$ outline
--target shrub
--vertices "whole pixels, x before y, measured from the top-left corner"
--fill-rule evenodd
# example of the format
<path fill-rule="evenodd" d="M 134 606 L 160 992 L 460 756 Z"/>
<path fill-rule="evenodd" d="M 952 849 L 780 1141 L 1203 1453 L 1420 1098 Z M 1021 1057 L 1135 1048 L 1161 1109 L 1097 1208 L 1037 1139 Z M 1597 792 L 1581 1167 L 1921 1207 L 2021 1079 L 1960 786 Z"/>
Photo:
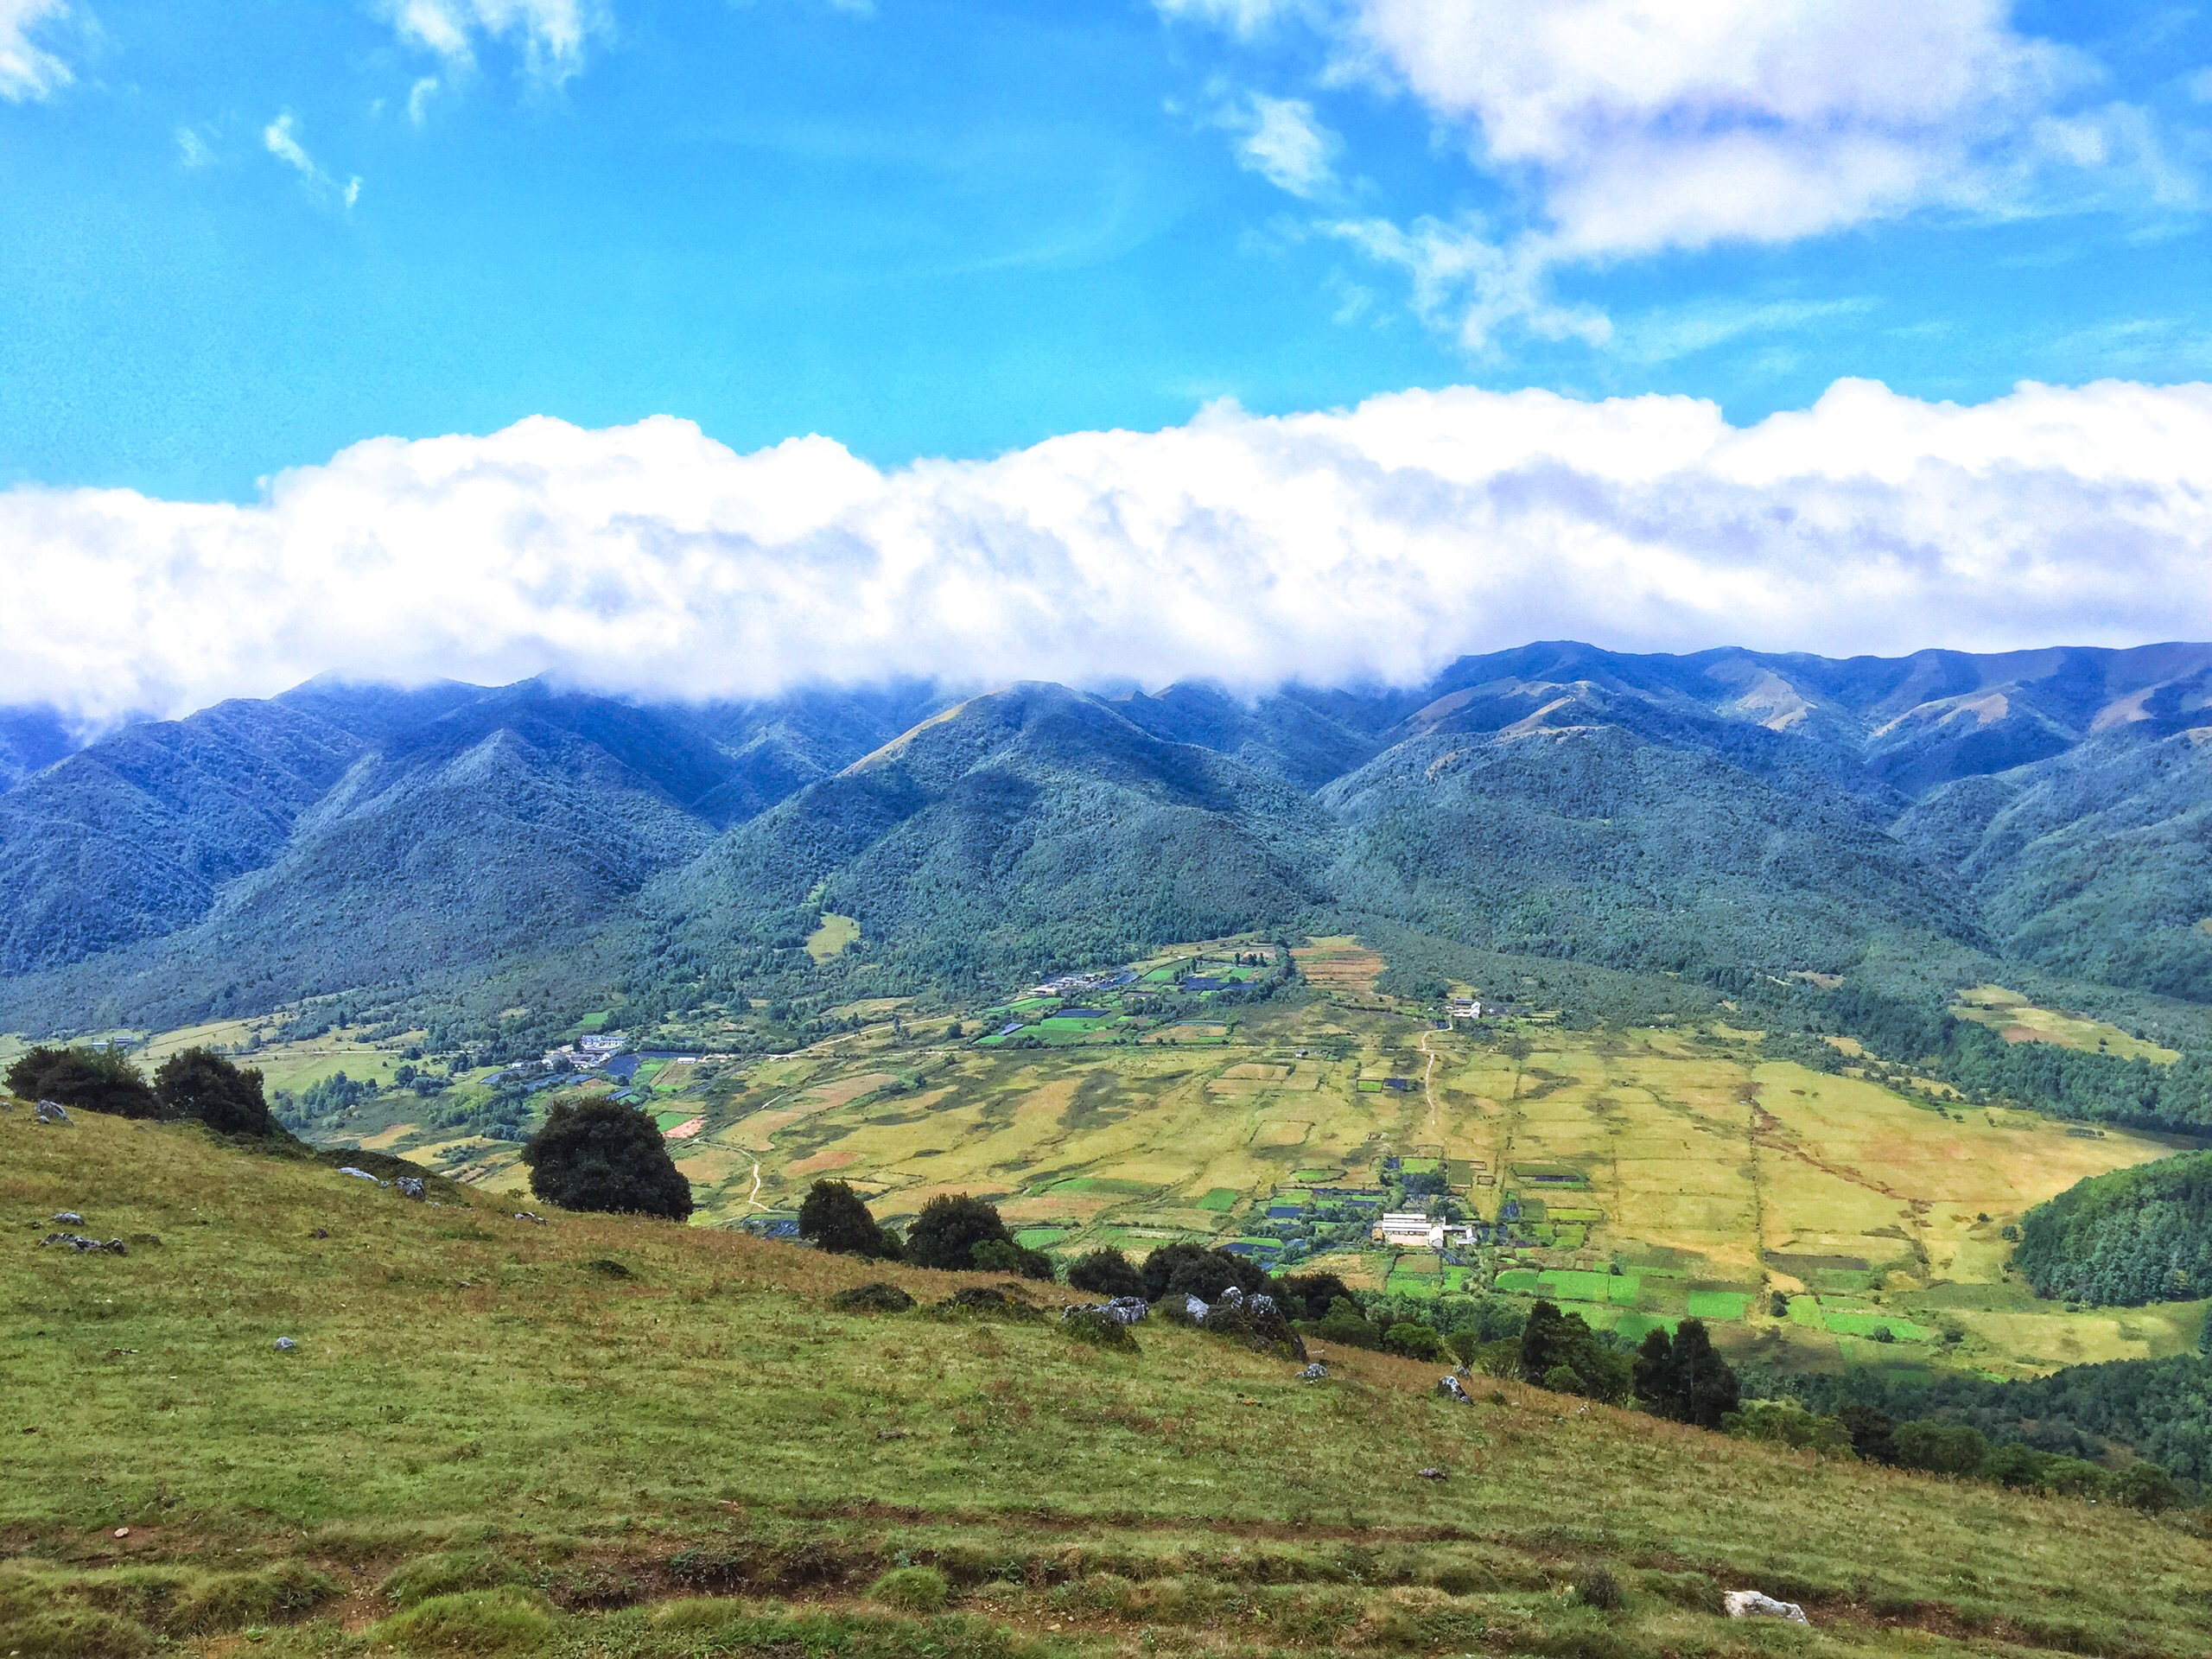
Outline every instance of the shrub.
<path fill-rule="evenodd" d="M 1988 1458 L 1990 1446 L 1980 1431 L 1969 1426 L 1948 1424 L 1929 1419 L 1899 1424 L 1891 1433 L 1897 1463 L 1904 1467 L 1953 1475 L 1970 1475 L 1978 1472 Z"/>
<path fill-rule="evenodd" d="M 526 1582 L 520 1568 L 486 1549 L 471 1549 L 437 1553 L 404 1563 L 378 1584 L 379 1593 L 401 1607 L 411 1606 L 436 1596 Z"/>
<path fill-rule="evenodd" d="M 2162 1466 L 2140 1459 L 2129 1464 L 2111 1478 L 2110 1487 L 2115 1498 L 2150 1513 L 2161 1513 L 2182 1503 L 2184 1495 L 2171 1475 Z"/>
<path fill-rule="evenodd" d="M 1138 1344 L 1127 1326 L 1109 1315 L 1093 1309 L 1082 1309 L 1071 1312 L 1060 1320 L 1060 1334 L 1074 1341 L 1095 1347 L 1127 1352 L 1138 1352 Z"/>
<path fill-rule="evenodd" d="M 1067 1282 L 1072 1287 L 1109 1298 L 1143 1295 L 1145 1287 L 1142 1275 L 1121 1250 L 1104 1247 L 1079 1257 L 1069 1268 Z"/>
<path fill-rule="evenodd" d="M 847 1182 L 820 1179 L 813 1185 L 800 1207 L 798 1224 L 800 1235 L 826 1251 L 876 1259 L 896 1260 L 901 1253 L 899 1244 L 882 1230 L 858 1193 Z"/>
<path fill-rule="evenodd" d="M 1840 1418 L 1818 1415 L 1789 1401 L 1754 1401 L 1744 1402 L 1739 1408 L 1724 1414 L 1717 1427 L 1733 1438 L 1758 1440 L 1816 1451 L 1825 1457 L 1851 1454 L 1853 1444 L 1848 1428 Z"/>
<path fill-rule="evenodd" d="M 1576 1599 L 1584 1605 L 1605 1611 L 1618 1611 L 1625 1606 L 1627 1598 L 1620 1581 L 1610 1567 L 1604 1563 L 1592 1563 L 1580 1569 L 1575 1588 Z"/>
<path fill-rule="evenodd" d="M 1439 1360 L 1446 1357 L 1444 1344 L 1436 1332 L 1425 1324 L 1406 1321 L 1391 1325 L 1382 1337 L 1382 1344 L 1386 1351 L 1417 1360 Z"/>
<path fill-rule="evenodd" d="M 533 1652 L 552 1639 L 556 1628 L 548 1604 L 542 1597 L 514 1586 L 435 1595 L 371 1627 L 366 1635 L 372 1646 L 398 1646 L 403 1651 L 502 1656 Z"/>
<path fill-rule="evenodd" d="M 879 1280 L 837 1293 L 830 1299 L 830 1306 L 841 1311 L 874 1313 L 899 1313 L 910 1309 L 916 1305 L 914 1298 L 898 1285 Z"/>
<path fill-rule="evenodd" d="M 645 1114 L 607 1099 L 556 1103 L 543 1126 L 524 1149 L 523 1160 L 531 1167 L 531 1192 L 539 1198 L 575 1211 L 653 1215 L 679 1221 L 688 1218 L 694 1208 L 690 1183 L 677 1169 L 657 1126 Z"/>
<path fill-rule="evenodd" d="M 194 1118 L 220 1134 L 259 1136 L 268 1135 L 274 1127 L 264 1094 L 262 1073 L 257 1069 L 240 1069 L 231 1061 L 203 1047 L 191 1047 L 168 1058 L 156 1072 L 153 1090 L 165 1116 Z"/>
<path fill-rule="evenodd" d="M 972 1266 L 978 1271 L 1007 1273 L 1029 1279 L 1051 1282 L 1056 1275 L 1052 1258 L 1044 1252 L 1027 1249 L 1012 1241 L 988 1240 L 976 1245 L 972 1253 Z"/>
<path fill-rule="evenodd" d="M 950 1586 L 945 1575 L 934 1567 L 910 1567 L 893 1569 L 874 1580 L 868 1594 L 874 1599 L 907 1613 L 931 1613 L 942 1611 L 948 1601 Z"/>
<path fill-rule="evenodd" d="M 5 1076 L 10 1090 L 25 1099 L 51 1099 L 70 1109 L 101 1112 L 129 1118 L 156 1119 L 163 1116 L 162 1104 L 137 1067 L 118 1050 L 35 1046 L 12 1063 Z"/>
<path fill-rule="evenodd" d="M 1039 1310 L 1013 1299 L 1001 1290 L 988 1287 L 967 1287 L 931 1306 L 928 1313 L 939 1319 L 964 1317 L 1005 1319 L 1020 1322 L 1037 1322 L 1045 1317 Z"/>
<path fill-rule="evenodd" d="M 955 1271 L 973 1269 L 976 1246 L 988 1243 L 1013 1243 L 997 1209 L 989 1202 L 963 1194 L 941 1195 L 928 1201 L 908 1230 L 906 1247 L 907 1260 L 921 1267 Z"/>

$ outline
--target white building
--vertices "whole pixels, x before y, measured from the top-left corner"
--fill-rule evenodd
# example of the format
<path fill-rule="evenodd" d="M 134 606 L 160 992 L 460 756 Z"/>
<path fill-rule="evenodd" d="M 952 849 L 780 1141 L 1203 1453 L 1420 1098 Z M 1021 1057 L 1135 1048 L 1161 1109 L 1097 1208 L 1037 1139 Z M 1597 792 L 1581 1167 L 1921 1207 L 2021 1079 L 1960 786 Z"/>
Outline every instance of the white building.
<path fill-rule="evenodd" d="M 1385 1212 L 1371 1230 L 1372 1242 L 1404 1248 L 1424 1248 L 1440 1250 L 1449 1247 L 1472 1243 L 1471 1227 L 1450 1225 L 1421 1212 Z"/>

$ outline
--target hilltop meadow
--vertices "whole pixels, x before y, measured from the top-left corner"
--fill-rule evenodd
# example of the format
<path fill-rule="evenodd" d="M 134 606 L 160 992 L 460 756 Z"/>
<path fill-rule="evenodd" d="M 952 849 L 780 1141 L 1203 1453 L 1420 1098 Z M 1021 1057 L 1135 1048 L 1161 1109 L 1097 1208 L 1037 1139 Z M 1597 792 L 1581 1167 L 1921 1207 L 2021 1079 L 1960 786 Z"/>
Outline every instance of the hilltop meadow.
<path fill-rule="evenodd" d="M 0 1440 L 0 1644 L 22 1654 L 436 1653 L 1021 1655 L 1331 1651 L 1634 1656 L 1977 1650 L 2153 1655 L 2201 1650 L 2212 1636 L 2212 1548 L 2190 1521 L 1821 1459 L 1478 1377 L 1472 1405 L 1437 1397 L 1433 1367 L 1349 1350 L 1327 1352 L 1327 1381 L 1208 1333 L 1147 1323 L 1132 1352 L 1071 1343 L 1049 1318 L 931 1313 L 974 1276 L 886 1268 L 719 1230 L 564 1214 L 520 1220 L 513 1201 L 437 1179 L 418 1202 L 301 1156 L 239 1149 L 193 1127 L 97 1117 L 49 1128 L 16 1103 L 0 1111 L 0 1196 L 19 1254 L 3 1284 L 8 1433 Z M 1744 1586 L 1803 1602 L 1810 1629 L 1719 1618 L 1719 1592 Z M 888 1277 L 920 1304 L 905 1313 L 841 1313 L 835 1293 Z M 127 1254 L 35 1249 L 64 1209 Z M 1042 1313 L 1066 1293 L 1027 1286 Z"/>

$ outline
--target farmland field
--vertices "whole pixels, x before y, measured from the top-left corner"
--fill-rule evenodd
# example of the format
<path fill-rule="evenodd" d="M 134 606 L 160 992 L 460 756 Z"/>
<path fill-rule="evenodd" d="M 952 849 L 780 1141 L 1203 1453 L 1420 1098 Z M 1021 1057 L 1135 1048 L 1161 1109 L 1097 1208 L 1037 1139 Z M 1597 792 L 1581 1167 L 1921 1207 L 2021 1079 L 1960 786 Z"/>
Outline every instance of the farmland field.
<path fill-rule="evenodd" d="M 1869 1079 L 1769 1059 L 1757 1033 L 1724 1027 L 1580 1033 L 1528 1021 L 1514 1046 L 1497 1029 L 1445 1031 L 1380 1005 L 1371 982 L 1382 958 L 1346 939 L 1297 947 L 1308 986 L 1262 1003 L 1217 1004 L 1251 959 L 1252 940 L 1188 945 L 1055 995 L 1027 995 L 986 1014 L 958 1043 L 899 1034 L 885 1020 L 781 1058 L 672 1065 L 640 1078 L 709 1226 L 792 1211 L 814 1179 L 847 1179 L 895 1225 L 940 1193 L 987 1195 L 1026 1238 L 1064 1258 L 1104 1243 L 1136 1251 L 1179 1237 L 1231 1246 L 1279 1265 L 1313 1259 L 1355 1283 L 1421 1297 L 1497 1289 L 1552 1296 L 1625 1333 L 1693 1315 L 1713 1322 L 1724 1344 L 1785 1344 L 1801 1363 L 1913 1360 L 2020 1375 L 2077 1362 L 2181 1352 L 2195 1338 L 2198 1308 L 2071 1311 L 2035 1299 L 2007 1275 L 2005 1231 L 2030 1207 L 2085 1176 L 2166 1155 L 2178 1142 L 2113 1128 L 2089 1136 L 2028 1112 L 1909 1099 Z M 517 1143 L 441 1128 L 435 1107 L 388 1093 L 343 1121 L 352 1142 L 406 1153 L 496 1191 L 525 1186 Z M 1384 1175 L 1435 1185 L 1502 1237 L 1443 1262 L 1428 1251 L 1370 1252 L 1366 1227 L 1393 1197 Z M 389 1078 L 394 1053 L 336 1034 L 262 1057 L 276 1084 L 330 1073 Z M 244 1034 L 203 1030 L 160 1039 L 155 1050 Z M 1132 1015 L 1123 996 L 1172 999 L 1166 1015 Z"/>

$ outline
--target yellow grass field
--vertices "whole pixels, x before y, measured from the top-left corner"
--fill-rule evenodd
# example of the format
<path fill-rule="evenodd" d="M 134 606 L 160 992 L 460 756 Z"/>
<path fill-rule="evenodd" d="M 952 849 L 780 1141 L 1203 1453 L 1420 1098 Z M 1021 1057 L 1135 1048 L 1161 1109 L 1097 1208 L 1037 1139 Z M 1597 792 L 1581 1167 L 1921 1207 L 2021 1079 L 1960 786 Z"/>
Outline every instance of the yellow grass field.
<path fill-rule="evenodd" d="M 2111 1024 L 2033 1005 L 2025 996 L 1999 985 L 1984 984 L 1961 992 L 1950 1009 L 1954 1016 L 1995 1028 L 2011 1042 L 2042 1042 L 2090 1052 L 2102 1052 L 2120 1058 L 2138 1058 L 2170 1065 L 2180 1059 L 2178 1052 L 2139 1039 Z"/>

